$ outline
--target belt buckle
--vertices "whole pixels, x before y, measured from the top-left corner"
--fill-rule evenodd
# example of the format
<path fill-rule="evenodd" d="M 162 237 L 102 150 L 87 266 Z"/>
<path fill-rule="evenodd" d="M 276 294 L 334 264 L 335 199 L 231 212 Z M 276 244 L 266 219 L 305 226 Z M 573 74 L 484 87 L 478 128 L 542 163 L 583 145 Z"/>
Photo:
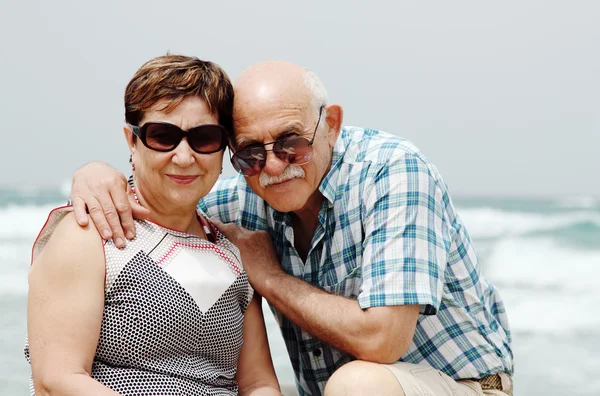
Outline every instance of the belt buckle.
<path fill-rule="evenodd" d="M 498 390 L 502 391 L 502 384 L 500 376 L 497 374 L 491 374 L 476 380 L 481 386 L 483 390 L 487 390 L 491 389 Z"/>
<path fill-rule="evenodd" d="M 476 380 L 481 386 L 483 390 L 498 390 L 504 392 L 509 395 L 512 396 L 512 389 L 503 390 L 502 378 L 499 374 L 491 374 Z"/>

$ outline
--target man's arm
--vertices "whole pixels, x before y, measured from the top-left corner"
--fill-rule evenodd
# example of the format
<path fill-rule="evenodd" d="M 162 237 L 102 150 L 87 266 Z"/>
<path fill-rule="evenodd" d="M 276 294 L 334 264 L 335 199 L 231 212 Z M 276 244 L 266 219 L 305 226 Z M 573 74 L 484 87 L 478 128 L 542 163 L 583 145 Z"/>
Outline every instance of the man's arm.
<path fill-rule="evenodd" d="M 330 294 L 301 280 L 283 273 L 267 232 L 251 232 L 230 224 L 220 226 L 225 234 L 240 248 L 245 269 L 254 288 L 285 316 L 303 329 L 325 342 L 347 352 L 360 359 L 384 363 L 396 362 L 410 346 L 420 311 L 432 313 L 437 309 L 441 297 L 443 273 L 446 261 L 440 189 L 423 162 L 410 155 L 383 167 L 368 185 L 364 198 L 364 220 L 365 239 L 363 243 L 362 272 L 362 286 L 358 301 Z"/>
<path fill-rule="evenodd" d="M 141 219 L 149 217 L 149 211 L 136 202 L 130 187 L 124 175 L 106 164 L 98 162 L 93 162 L 84 166 L 73 175 L 71 199 L 78 224 L 83 227 L 88 224 L 88 212 L 95 226 L 102 237 L 107 240 L 112 238 L 117 247 L 125 247 L 125 238 L 132 239 L 135 235 L 134 217 Z"/>
<path fill-rule="evenodd" d="M 373 307 L 363 310 L 356 300 L 328 293 L 306 282 L 281 272 L 278 276 L 268 278 L 263 288 L 270 303 L 287 318 L 317 338 L 362 360 L 384 363 L 395 363 L 406 351 L 411 344 L 419 312 L 419 305 L 404 305 Z"/>
<path fill-rule="evenodd" d="M 304 281 L 286 274 L 282 270 L 268 234 L 263 231 L 248 231 L 234 224 L 218 224 L 219 229 L 240 249 L 244 265 L 254 288 L 287 318 L 317 338 L 360 359 L 384 363 L 396 362 L 404 353 L 410 344 L 419 312 L 419 305 L 376 307 L 363 310 L 356 300 L 330 294 Z M 253 269 L 251 277 L 248 269 L 251 265 Z"/>
<path fill-rule="evenodd" d="M 28 317 L 28 335 L 32 373 L 36 395 L 116 395 L 118 394 L 91 378 L 91 370 L 99 337 L 104 305 L 104 275 L 105 267 L 102 243 L 96 231 L 90 225 L 83 229 L 76 224 L 72 214 L 68 214 L 58 225 L 48 243 L 32 265 L 29 276 Z"/>

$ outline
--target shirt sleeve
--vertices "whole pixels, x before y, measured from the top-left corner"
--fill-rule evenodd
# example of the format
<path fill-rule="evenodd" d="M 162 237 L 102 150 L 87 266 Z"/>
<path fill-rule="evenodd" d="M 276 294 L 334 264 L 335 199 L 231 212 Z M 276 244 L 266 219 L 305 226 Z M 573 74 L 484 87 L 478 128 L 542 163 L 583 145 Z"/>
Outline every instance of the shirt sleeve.
<path fill-rule="evenodd" d="M 399 305 L 421 305 L 421 314 L 436 314 L 440 304 L 443 287 L 444 273 L 447 261 L 447 252 L 450 246 L 449 239 L 443 237 L 446 230 L 443 212 L 443 196 L 437 180 L 426 163 L 414 154 L 402 153 L 398 158 L 379 166 L 375 171 L 364 192 L 364 226 L 365 238 L 363 243 L 362 286 L 358 299 L 360 305 L 363 309 L 376 306 Z"/>

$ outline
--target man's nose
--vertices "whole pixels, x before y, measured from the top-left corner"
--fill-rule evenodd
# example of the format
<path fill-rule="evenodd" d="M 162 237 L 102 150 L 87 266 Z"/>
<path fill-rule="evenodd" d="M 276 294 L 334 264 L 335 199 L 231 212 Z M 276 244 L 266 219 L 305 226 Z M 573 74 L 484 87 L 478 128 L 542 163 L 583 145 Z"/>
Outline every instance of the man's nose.
<path fill-rule="evenodd" d="M 281 174 L 289 164 L 287 162 L 280 159 L 271 151 L 267 151 L 266 154 L 265 166 L 264 166 L 263 170 L 270 175 L 277 176 Z"/>

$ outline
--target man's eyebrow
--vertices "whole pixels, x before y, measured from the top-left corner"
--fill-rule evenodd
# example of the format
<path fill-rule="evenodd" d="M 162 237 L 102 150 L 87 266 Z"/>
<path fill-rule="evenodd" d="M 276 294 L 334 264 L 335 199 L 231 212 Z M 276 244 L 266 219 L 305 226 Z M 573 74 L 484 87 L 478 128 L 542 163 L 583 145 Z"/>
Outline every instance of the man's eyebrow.
<path fill-rule="evenodd" d="M 274 136 L 274 140 L 277 140 L 284 136 L 292 134 L 297 134 L 299 135 L 305 133 L 302 129 L 300 129 L 298 125 L 289 125 L 279 132 Z M 271 143 L 269 142 L 264 142 L 251 138 L 242 138 L 235 143 L 239 147 L 246 147 L 254 145 L 262 145 L 266 143 Z"/>
<path fill-rule="evenodd" d="M 302 134 L 305 132 L 297 125 L 293 124 L 288 126 L 281 131 L 276 135 L 276 139 L 280 138 L 282 136 L 292 134 Z"/>
<path fill-rule="evenodd" d="M 253 139 L 243 138 L 240 139 L 235 141 L 236 146 L 240 147 L 245 146 L 249 146 L 253 144 L 258 144 L 259 142 Z"/>

